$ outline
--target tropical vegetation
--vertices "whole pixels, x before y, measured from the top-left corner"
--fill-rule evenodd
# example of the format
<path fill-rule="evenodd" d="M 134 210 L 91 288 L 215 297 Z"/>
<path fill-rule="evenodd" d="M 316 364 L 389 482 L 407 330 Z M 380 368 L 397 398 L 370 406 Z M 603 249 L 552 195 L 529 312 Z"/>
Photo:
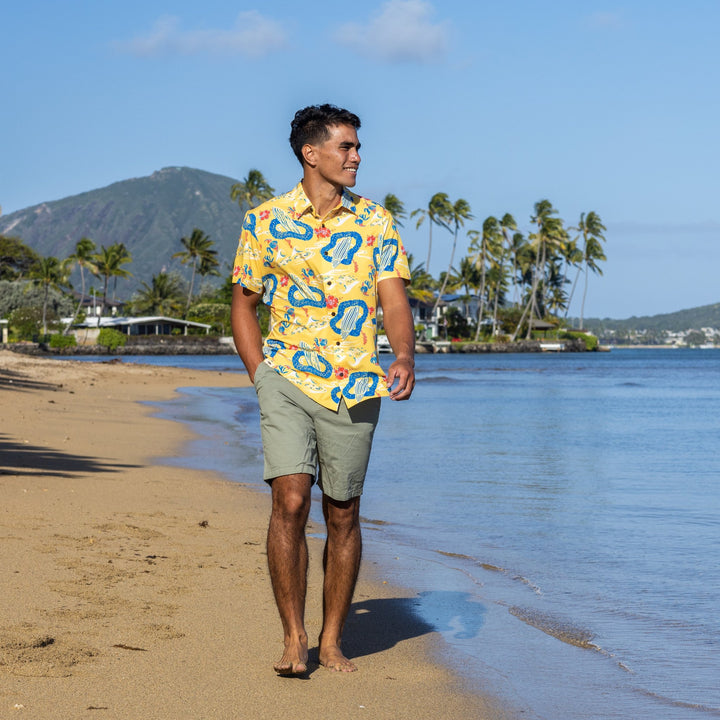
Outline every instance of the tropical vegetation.
<path fill-rule="evenodd" d="M 401 198 L 390 192 L 381 201 L 400 228 L 409 217 L 418 229 L 427 227 L 427 245 L 424 264 L 408 254 L 411 277 L 407 292 L 413 303 L 422 305 L 427 319 L 439 337 L 475 341 L 517 340 L 530 338 L 549 328 L 565 328 L 572 323 L 583 331 L 586 298 L 591 277 L 602 275 L 606 229 L 596 211 L 583 212 L 575 224 L 567 224 L 548 198 L 535 202 L 524 228 L 509 211 L 476 219 L 466 198 L 451 199 L 446 192 L 436 192 L 420 207 L 408 212 Z M 0 236 L 0 316 L 9 317 L 15 312 L 17 322 L 27 329 L 36 316 L 37 330 L 46 335 L 61 314 L 72 315 L 64 333 L 85 316 L 88 296 L 99 297 L 100 315 L 106 315 L 117 296 L 117 284 L 132 278 L 132 255 L 122 241 L 98 247 L 90 237 L 80 237 L 66 258 L 42 257 L 18 238 Z M 215 333 L 230 333 L 229 312 L 232 284 L 228 271 L 220 289 L 210 281 L 221 273 L 215 242 L 198 226 L 190 232 L 177 239 L 176 251 L 158 260 L 150 281 L 140 281 L 140 287 L 124 305 L 135 314 L 173 316 L 211 325 Z M 230 200 L 250 210 L 274 195 L 274 189 L 255 167 L 229 189 Z M 446 269 L 435 278 L 430 274 L 431 260 L 440 253 Z M 167 260 L 177 259 L 189 269 L 185 277 L 167 268 Z M 579 304 L 579 317 L 570 317 L 571 303 Z M 468 250 L 458 259 L 457 255 L 463 239 Z M 97 278 L 99 287 L 88 287 L 88 278 Z M 79 279 L 79 288 L 73 285 L 70 278 Z"/>

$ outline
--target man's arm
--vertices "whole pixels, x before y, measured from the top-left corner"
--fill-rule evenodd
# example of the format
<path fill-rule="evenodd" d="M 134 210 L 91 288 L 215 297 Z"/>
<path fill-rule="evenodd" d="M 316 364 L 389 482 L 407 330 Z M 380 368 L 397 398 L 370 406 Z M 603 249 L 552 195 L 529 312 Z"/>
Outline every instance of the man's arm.
<path fill-rule="evenodd" d="M 378 282 L 378 294 L 383 313 L 383 323 L 396 359 L 390 366 L 387 375 L 387 379 L 391 400 L 407 400 L 412 393 L 415 384 L 414 363 L 415 337 L 413 320 L 405 289 L 405 282 L 400 278 L 388 278 Z"/>
<path fill-rule="evenodd" d="M 237 283 L 233 288 L 231 312 L 231 323 L 234 342 L 239 355 L 245 366 L 251 381 L 254 381 L 255 371 L 263 360 L 262 343 L 262 336 L 257 314 L 257 308 L 262 296 L 243 287 Z"/>

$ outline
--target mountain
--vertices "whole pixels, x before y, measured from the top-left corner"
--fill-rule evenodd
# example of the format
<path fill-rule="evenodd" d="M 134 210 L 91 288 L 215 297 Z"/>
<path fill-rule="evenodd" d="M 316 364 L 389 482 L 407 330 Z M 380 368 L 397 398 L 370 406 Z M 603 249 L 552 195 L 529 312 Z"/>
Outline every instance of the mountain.
<path fill-rule="evenodd" d="M 194 228 L 199 228 L 214 241 L 222 275 L 228 274 L 233 261 L 245 209 L 230 199 L 230 188 L 237 180 L 232 178 L 186 167 L 168 167 L 155 172 L 150 176 L 120 181 L 105 187 L 51 202 L 43 203 L 0 217 L 0 234 L 18 237 L 25 243 L 43 256 L 51 255 L 62 259 L 73 253 L 78 240 L 88 236 L 97 246 L 124 243 L 132 257 L 132 262 L 125 266 L 134 276 L 128 280 L 118 280 L 118 297 L 125 299 L 144 281 L 149 283 L 153 275 L 164 269 L 176 270 L 189 278 L 189 269 L 170 256 L 183 249 L 179 239 L 189 236 Z"/>
<path fill-rule="evenodd" d="M 634 316 L 624 320 L 602 319 L 585 319 L 584 328 L 596 333 L 603 331 L 661 331 L 680 332 L 692 329 L 711 328 L 720 328 L 720 303 L 712 304 L 665 314 L 638 317 Z"/>

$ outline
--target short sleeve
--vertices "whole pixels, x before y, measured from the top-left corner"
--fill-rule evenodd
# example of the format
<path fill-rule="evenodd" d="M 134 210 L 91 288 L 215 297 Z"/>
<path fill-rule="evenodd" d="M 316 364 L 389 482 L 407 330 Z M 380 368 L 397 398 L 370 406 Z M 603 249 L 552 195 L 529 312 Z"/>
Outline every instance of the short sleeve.
<path fill-rule="evenodd" d="M 252 212 L 247 212 L 243 224 L 242 231 L 239 241 L 234 263 L 233 274 L 233 283 L 239 284 L 254 292 L 263 293 L 263 265 L 261 248 L 256 233 L 256 215 Z"/>
<path fill-rule="evenodd" d="M 396 228 L 396 226 L 388 212 L 386 230 L 383 236 L 378 267 L 378 282 L 388 278 L 399 277 L 409 283 L 410 279 L 410 274 L 406 252 Z"/>

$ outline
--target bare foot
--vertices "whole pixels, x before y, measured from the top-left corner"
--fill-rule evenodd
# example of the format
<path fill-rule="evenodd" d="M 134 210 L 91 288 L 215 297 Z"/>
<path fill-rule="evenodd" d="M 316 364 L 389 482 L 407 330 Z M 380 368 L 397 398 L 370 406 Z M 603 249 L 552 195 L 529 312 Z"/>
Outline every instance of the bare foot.
<path fill-rule="evenodd" d="M 287 642 L 282 658 L 273 666 L 276 673 L 280 675 L 300 675 L 307 672 L 308 650 L 306 641 L 299 640 L 297 643 Z"/>
<path fill-rule="evenodd" d="M 337 672 L 353 672 L 358 670 L 355 664 L 345 657 L 338 646 L 331 646 L 329 647 L 320 649 L 319 660 L 321 665 L 330 670 Z"/>

